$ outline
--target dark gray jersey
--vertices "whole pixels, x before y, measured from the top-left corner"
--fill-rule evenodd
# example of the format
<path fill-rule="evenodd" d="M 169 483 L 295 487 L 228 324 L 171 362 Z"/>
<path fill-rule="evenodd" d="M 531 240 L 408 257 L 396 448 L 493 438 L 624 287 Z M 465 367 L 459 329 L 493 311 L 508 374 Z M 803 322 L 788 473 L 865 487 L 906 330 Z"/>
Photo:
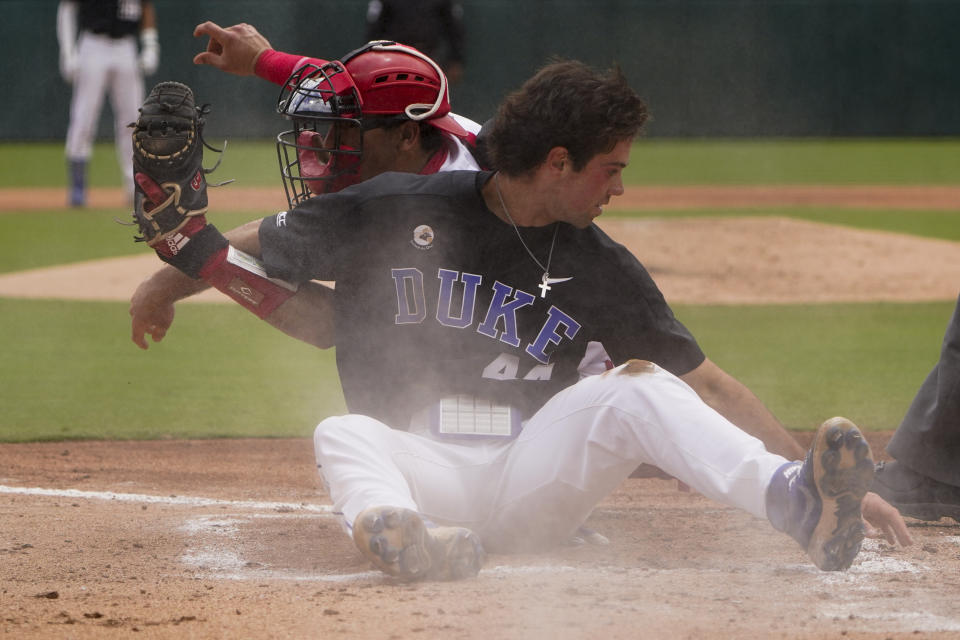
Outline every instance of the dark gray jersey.
<path fill-rule="evenodd" d="M 480 190 L 490 173 L 448 172 L 428 176 L 388 173 L 335 194 L 315 198 L 294 210 L 263 220 L 260 229 L 261 248 L 269 275 L 296 282 L 316 279 L 336 281 L 336 343 L 338 367 L 349 411 L 374 417 L 397 428 L 406 428 L 412 413 L 444 397 L 464 393 L 517 407 L 525 418 L 537 410 L 549 397 L 581 378 L 632 358 L 651 360 L 679 376 L 698 366 L 705 358 L 691 335 L 675 317 L 649 275 L 636 258 L 594 225 L 582 230 L 559 222 L 550 270 L 551 277 L 570 279 L 553 283 L 545 298 L 539 295 L 543 270 L 530 258 L 513 229 L 486 208 Z M 556 229 L 552 226 L 520 229 L 527 246 L 545 264 Z M 391 380 L 386 386 L 374 380 Z"/>

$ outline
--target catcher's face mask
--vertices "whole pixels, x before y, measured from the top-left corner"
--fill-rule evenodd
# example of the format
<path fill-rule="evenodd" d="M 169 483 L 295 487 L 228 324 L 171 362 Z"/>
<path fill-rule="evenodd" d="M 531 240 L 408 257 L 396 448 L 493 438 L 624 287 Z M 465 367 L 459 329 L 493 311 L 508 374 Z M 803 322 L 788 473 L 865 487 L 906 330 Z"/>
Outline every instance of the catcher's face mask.
<path fill-rule="evenodd" d="M 281 95 L 278 110 L 293 121 L 293 128 L 279 134 L 277 138 L 278 158 L 288 202 L 291 208 L 313 195 L 338 191 L 359 181 L 359 170 L 362 154 L 362 144 L 364 125 L 361 119 L 362 99 L 350 75 L 339 62 L 329 62 L 321 67 L 307 65 L 297 70 L 287 82 Z"/>
<path fill-rule="evenodd" d="M 331 61 L 320 65 L 306 65 L 295 71 L 285 84 L 278 103 L 278 111 L 293 121 L 294 128 L 278 135 L 277 143 L 282 175 L 290 207 L 314 195 L 335 192 L 362 180 L 363 133 L 372 129 L 395 126 L 407 121 L 424 121 L 452 135 L 465 137 L 469 135 L 449 114 L 450 109 L 446 77 L 434 61 L 414 48 L 388 41 L 373 41 L 343 57 L 342 61 Z"/>

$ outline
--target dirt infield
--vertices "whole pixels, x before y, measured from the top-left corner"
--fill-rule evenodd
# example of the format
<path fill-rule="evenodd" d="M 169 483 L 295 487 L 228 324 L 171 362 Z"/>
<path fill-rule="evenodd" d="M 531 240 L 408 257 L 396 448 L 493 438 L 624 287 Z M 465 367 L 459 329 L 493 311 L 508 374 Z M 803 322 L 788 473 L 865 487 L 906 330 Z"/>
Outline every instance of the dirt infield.
<path fill-rule="evenodd" d="M 13 638 L 577 638 L 910 638 L 959 637 L 960 527 L 945 522 L 913 526 L 916 545 L 900 549 L 870 540 L 850 572 L 827 573 L 814 570 L 796 544 L 755 517 L 678 490 L 673 480 L 630 479 L 598 506 L 588 524 L 611 538 L 610 546 L 569 546 L 538 555 L 492 556 L 477 578 L 459 583 L 400 584 L 368 569 L 327 510 L 328 501 L 314 473 L 309 440 L 255 440 L 29 444 L 0 446 L 0 559 L 3 574 L 1 632 Z M 873 448 L 880 452 L 888 434 L 871 434 Z"/>
<path fill-rule="evenodd" d="M 588 524 L 612 540 L 609 546 L 570 546 L 534 555 L 492 556 L 477 579 L 454 583 L 400 584 L 370 570 L 339 528 L 314 467 L 311 441 L 302 438 L 240 441 L 76 442 L 0 445 L 0 634 L 14 638 L 552 638 L 557 640 L 607 638 L 960 638 L 960 524 L 912 522 L 916 545 L 901 549 L 870 540 L 850 572 L 817 572 L 796 544 L 758 519 L 678 489 L 674 480 L 631 478 L 598 506 Z M 607 230 L 641 256 L 672 302 L 736 302 L 886 299 L 954 299 L 960 279 L 960 245 L 781 219 L 742 219 L 695 224 L 653 220 L 636 225 L 604 220 Z M 0 277 L 0 297 L 42 291 L 42 297 L 60 297 L 80 286 L 63 283 L 71 272 L 88 285 L 81 297 L 124 299 L 156 263 L 150 255 L 132 262 L 82 265 Z M 868 434 L 876 456 L 881 458 L 889 433 Z M 954 209 L 958 193 L 950 193 L 937 209 Z M 900 192 L 893 200 L 904 204 L 921 194 Z M 735 203 L 751 194 L 727 192 L 724 197 Z M 783 198 L 813 198 L 812 192 L 783 194 Z M 105 275 L 134 272 L 107 285 Z M 684 202 L 704 197 L 693 190 Z"/>

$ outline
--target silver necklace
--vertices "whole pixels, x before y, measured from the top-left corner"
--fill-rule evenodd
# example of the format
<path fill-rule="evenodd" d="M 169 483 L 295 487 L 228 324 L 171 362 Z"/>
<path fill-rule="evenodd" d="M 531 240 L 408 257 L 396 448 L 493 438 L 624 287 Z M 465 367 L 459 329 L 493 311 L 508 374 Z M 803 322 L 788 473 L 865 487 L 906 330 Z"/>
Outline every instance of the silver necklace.
<path fill-rule="evenodd" d="M 499 184 L 499 172 L 494 174 L 495 187 L 500 204 L 508 220 L 515 231 L 517 236 L 525 250 L 531 258 L 543 272 L 541 282 L 538 286 L 541 291 L 540 297 L 545 299 L 547 291 L 551 290 L 550 284 L 549 271 L 553 253 L 559 229 L 559 225 L 555 223 L 554 231 L 548 256 L 546 265 L 542 264 L 530 249 L 524 240 L 517 225 L 513 220 L 505 204 Z"/>

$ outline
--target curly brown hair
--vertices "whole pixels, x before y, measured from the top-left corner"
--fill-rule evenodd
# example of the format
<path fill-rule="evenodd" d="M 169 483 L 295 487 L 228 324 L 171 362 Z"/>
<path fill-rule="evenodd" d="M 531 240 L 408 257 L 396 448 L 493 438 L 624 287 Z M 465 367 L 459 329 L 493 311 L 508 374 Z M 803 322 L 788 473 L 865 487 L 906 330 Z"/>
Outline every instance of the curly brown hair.
<path fill-rule="evenodd" d="M 530 173 L 544 162 L 549 151 L 555 147 L 564 147 L 569 152 L 574 169 L 580 171 L 596 154 L 610 152 L 618 143 L 638 136 L 648 117 L 647 105 L 629 86 L 623 73 L 617 66 L 602 73 L 579 61 L 558 60 L 543 67 L 518 90 L 507 97 L 499 107 L 486 142 L 491 164 L 508 175 L 518 176 Z"/>

